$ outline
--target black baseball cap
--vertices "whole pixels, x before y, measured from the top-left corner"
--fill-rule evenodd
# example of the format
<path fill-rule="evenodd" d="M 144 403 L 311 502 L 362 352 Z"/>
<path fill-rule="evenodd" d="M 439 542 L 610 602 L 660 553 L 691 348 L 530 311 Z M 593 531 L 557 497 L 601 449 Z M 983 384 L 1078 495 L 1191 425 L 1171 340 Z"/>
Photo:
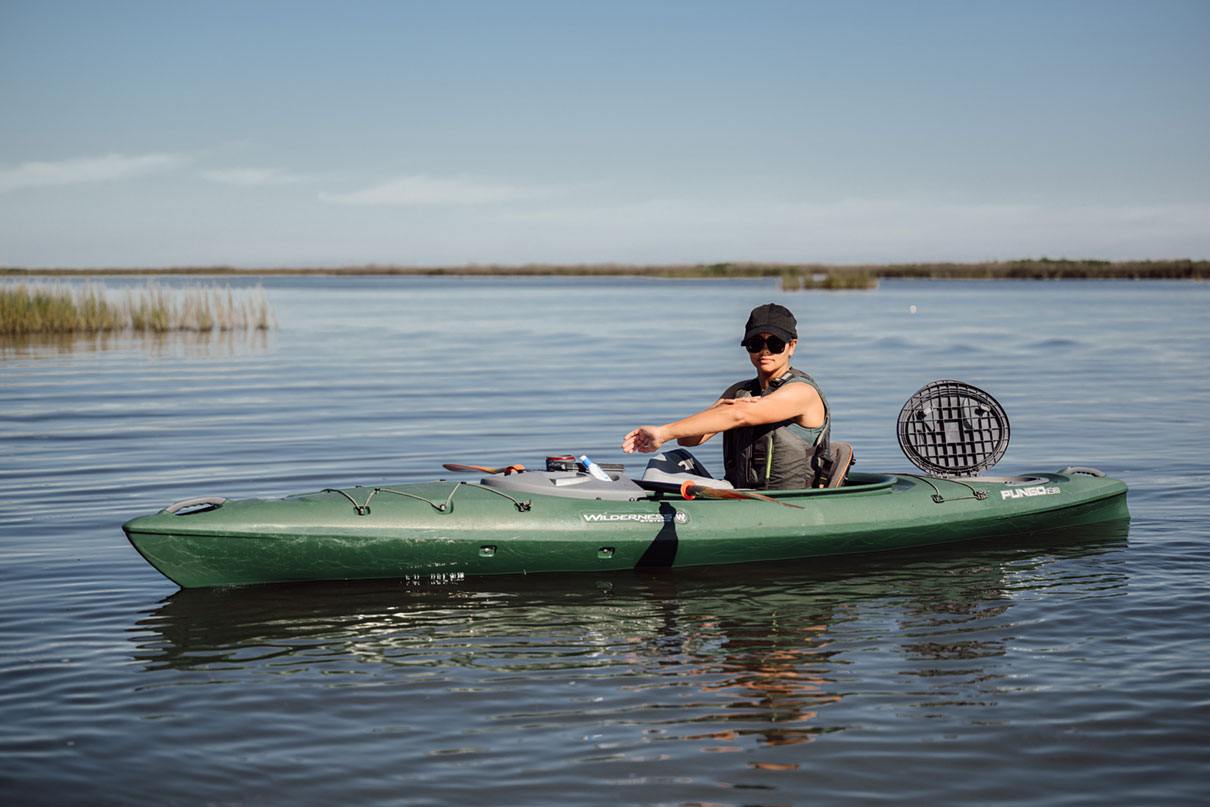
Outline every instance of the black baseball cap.
<path fill-rule="evenodd" d="M 748 319 L 742 344 L 751 337 L 763 333 L 767 333 L 780 338 L 787 343 L 797 338 L 795 317 L 787 308 L 774 303 L 768 303 L 753 309 Z"/>

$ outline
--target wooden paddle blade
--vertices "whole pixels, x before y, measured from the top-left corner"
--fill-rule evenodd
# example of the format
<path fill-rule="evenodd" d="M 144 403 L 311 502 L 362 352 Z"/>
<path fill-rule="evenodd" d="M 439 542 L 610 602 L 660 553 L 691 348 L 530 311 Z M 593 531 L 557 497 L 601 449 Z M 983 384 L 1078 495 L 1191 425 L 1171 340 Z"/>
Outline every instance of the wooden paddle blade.
<path fill-rule="evenodd" d="M 805 509 L 800 506 L 755 493 L 734 490 L 713 488 L 694 484 L 687 480 L 681 486 L 681 494 L 684 498 L 689 500 L 699 497 L 722 499 L 748 499 L 765 501 L 796 509 Z"/>
<path fill-rule="evenodd" d="M 482 466 L 458 464 L 454 463 L 444 463 L 442 467 L 448 470 L 458 472 L 477 472 L 489 474 L 506 474 L 524 470 L 524 466 L 519 464 L 510 465 L 502 468 L 491 468 Z"/>

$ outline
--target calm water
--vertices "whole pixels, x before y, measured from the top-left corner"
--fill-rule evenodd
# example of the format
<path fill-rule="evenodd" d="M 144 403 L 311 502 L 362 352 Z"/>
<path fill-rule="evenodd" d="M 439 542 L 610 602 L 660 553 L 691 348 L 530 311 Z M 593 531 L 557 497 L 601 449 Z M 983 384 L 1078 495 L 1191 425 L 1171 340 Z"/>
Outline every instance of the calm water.
<path fill-rule="evenodd" d="M 5 804 L 258 805 L 819 805 L 823 804 L 1194 805 L 1210 791 L 1210 429 L 1207 425 L 1210 286 L 1172 283 L 886 283 L 876 292 L 784 295 L 766 282 L 408 278 L 271 279 L 264 283 L 281 328 L 267 335 L 0 343 L 0 802 Z M 808 337 L 795 362 L 822 382 L 835 410 L 834 436 L 855 444 L 860 470 L 907 470 L 894 438 L 898 408 L 924 382 L 953 377 L 988 389 L 1007 409 L 1014 432 L 1002 472 L 1093 465 L 1129 482 L 1132 522 L 1083 532 L 855 559 L 681 572 L 412 584 L 386 582 L 178 591 L 127 545 L 119 523 L 191 495 L 270 496 L 334 486 L 436 479 L 445 461 L 499 465 L 573 452 L 640 467 L 616 448 L 627 429 L 688 414 L 751 369 L 737 341 L 748 309 L 773 298 L 796 311 Z M 697 453 L 718 471 L 717 446 Z"/>

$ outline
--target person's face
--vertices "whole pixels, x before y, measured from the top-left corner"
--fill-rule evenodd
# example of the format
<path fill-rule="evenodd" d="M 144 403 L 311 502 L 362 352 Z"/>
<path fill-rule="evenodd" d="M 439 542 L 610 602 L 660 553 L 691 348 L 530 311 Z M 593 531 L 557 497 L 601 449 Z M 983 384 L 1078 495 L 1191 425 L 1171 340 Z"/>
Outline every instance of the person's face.
<path fill-rule="evenodd" d="M 786 343 L 768 333 L 761 333 L 757 337 L 750 339 L 745 343 L 744 347 L 749 353 L 750 360 L 755 368 L 760 372 L 768 376 L 779 375 L 787 369 L 797 343 L 796 339 Z M 777 352 L 772 351 L 776 346 L 782 348 Z"/>

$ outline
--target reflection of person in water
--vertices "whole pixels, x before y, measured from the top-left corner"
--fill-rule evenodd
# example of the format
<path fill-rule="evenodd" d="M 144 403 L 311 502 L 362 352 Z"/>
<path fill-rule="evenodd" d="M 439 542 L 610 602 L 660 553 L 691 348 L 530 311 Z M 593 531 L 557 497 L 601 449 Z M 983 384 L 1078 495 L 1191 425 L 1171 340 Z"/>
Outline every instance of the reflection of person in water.
<path fill-rule="evenodd" d="M 825 671 L 833 654 L 828 626 L 835 612 L 831 604 L 807 611 L 799 600 L 790 609 L 792 616 L 778 618 L 776 604 L 763 600 L 758 612 L 715 611 L 717 615 L 685 615 L 684 606 L 703 603 L 695 591 L 679 590 L 676 583 L 662 577 L 644 580 L 665 619 L 658 667 L 688 679 L 697 678 L 696 689 L 721 698 L 723 711 L 694 717 L 692 722 L 746 727 L 682 735 L 687 740 L 739 741 L 743 736 L 758 735 L 764 745 L 786 745 L 811 741 L 822 729 L 808 724 L 818 717 L 820 707 L 841 701 Z M 652 661 L 650 654 L 638 654 L 633 660 L 641 664 Z M 666 660 L 670 643 L 679 650 Z"/>
<path fill-rule="evenodd" d="M 806 724 L 818 717 L 820 706 L 840 702 L 842 695 L 827 690 L 835 683 L 817 671 L 830 659 L 827 621 L 816 624 L 806 624 L 772 636 L 765 631 L 754 631 L 751 639 L 740 638 L 745 631 L 737 631 L 725 642 L 727 680 L 703 686 L 702 691 L 730 693 L 742 699 L 728 703 L 729 712 L 712 716 L 721 721 L 751 720 L 769 726 L 757 731 L 733 730 L 687 738 L 698 739 L 706 737 L 728 740 L 735 739 L 744 734 L 759 733 L 764 739 L 764 745 L 787 745 L 812 741 L 820 729 Z"/>

